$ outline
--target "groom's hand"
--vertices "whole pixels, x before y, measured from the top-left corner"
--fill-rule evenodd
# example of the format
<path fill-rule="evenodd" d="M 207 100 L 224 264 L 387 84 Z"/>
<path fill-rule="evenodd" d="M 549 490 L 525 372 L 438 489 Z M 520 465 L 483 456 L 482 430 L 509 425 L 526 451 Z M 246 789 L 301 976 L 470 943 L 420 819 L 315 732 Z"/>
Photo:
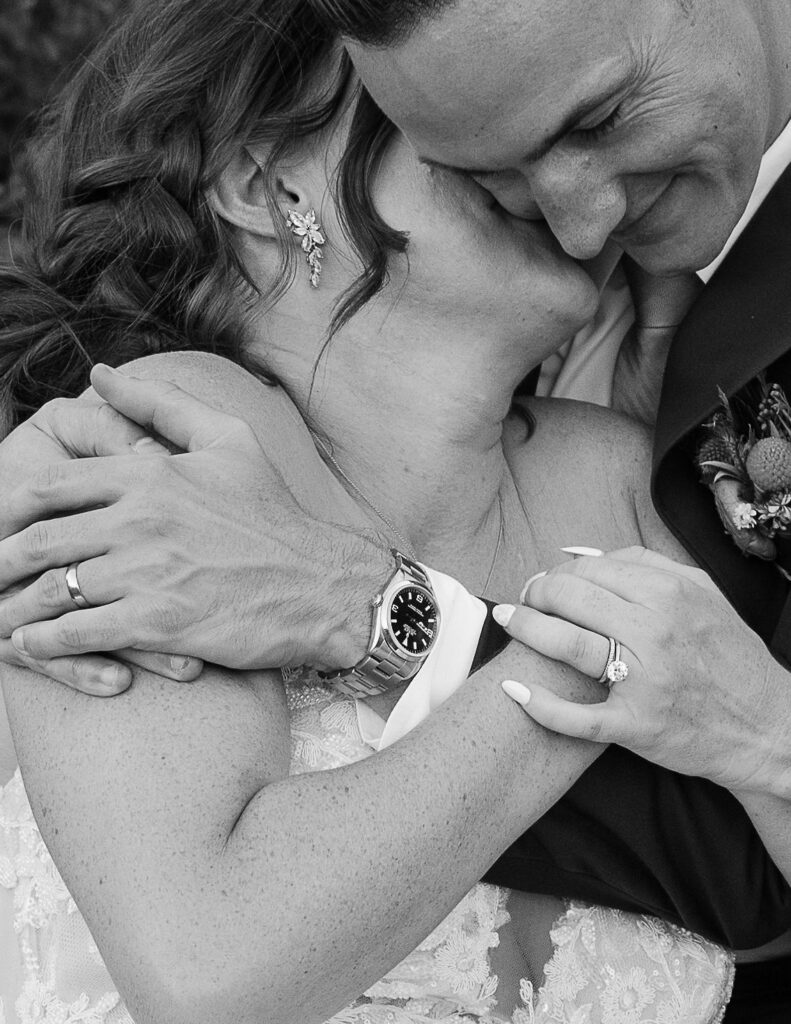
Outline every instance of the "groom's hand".
<path fill-rule="evenodd" d="M 40 578 L 0 603 L 0 636 L 10 636 L 15 649 L 25 658 L 48 659 L 126 648 L 190 655 L 234 668 L 271 667 L 308 663 L 323 668 L 341 668 L 355 663 L 365 651 L 370 627 L 370 601 L 393 570 L 387 544 L 377 534 L 319 522 L 300 507 L 249 426 L 241 419 L 218 412 L 170 383 L 138 380 L 99 367 L 91 379 L 101 396 L 148 434 L 164 438 L 187 454 L 88 458 L 54 464 L 0 500 L 0 519 L 18 531 L 0 542 L 0 589 L 18 585 L 35 572 Z M 78 583 L 91 609 L 76 610 L 65 583 L 65 567 L 78 562 Z"/>
<path fill-rule="evenodd" d="M 46 473 L 53 472 L 56 465 L 76 458 L 134 454 L 138 452 L 167 455 L 168 450 L 152 439 L 143 428 L 132 422 L 95 396 L 88 395 L 77 399 L 61 399 L 50 402 L 5 438 L 0 445 L 0 541 L 14 532 L 19 526 L 6 515 L 8 500 L 18 484 L 40 468 Z M 85 693 L 96 695 L 113 695 L 124 691 L 131 682 L 132 674 L 127 663 L 134 664 L 171 679 L 185 681 L 193 680 L 203 668 L 200 659 L 151 652 L 115 650 L 112 657 L 92 654 L 50 658 L 39 661 L 23 655 L 13 647 L 7 632 L 0 631 L 0 662 L 33 669 Z M 4 604 L 18 587 L 0 593 L 0 618 Z"/>
<path fill-rule="evenodd" d="M 581 738 L 622 745 L 653 762 L 682 773 L 705 777 L 734 791 L 768 793 L 787 798 L 791 796 L 791 677 L 773 658 L 759 637 L 746 626 L 705 573 L 639 547 L 596 558 L 581 558 L 555 568 L 529 585 L 524 607 L 515 609 L 507 626 L 508 632 L 534 649 L 596 677 L 607 665 L 610 635 L 622 644 L 621 659 L 628 669 L 627 677 L 613 683 L 606 702 L 589 705 L 572 704 L 531 683 L 527 699 L 520 688 L 506 687 L 534 719 L 554 731 Z"/>

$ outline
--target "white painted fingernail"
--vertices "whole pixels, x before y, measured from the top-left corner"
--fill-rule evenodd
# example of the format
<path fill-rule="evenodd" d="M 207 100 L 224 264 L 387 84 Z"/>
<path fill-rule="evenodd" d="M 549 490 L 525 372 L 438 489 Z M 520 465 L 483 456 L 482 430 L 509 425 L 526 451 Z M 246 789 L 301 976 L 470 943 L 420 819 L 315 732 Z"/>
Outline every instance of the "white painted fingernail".
<path fill-rule="evenodd" d="M 24 631 L 18 630 L 11 634 L 11 638 L 12 644 L 19 654 L 27 655 L 27 651 L 25 645 Z"/>
<path fill-rule="evenodd" d="M 133 451 L 137 454 L 146 455 L 169 455 L 170 453 L 166 447 L 150 437 L 146 436 L 133 443 L 131 446 Z"/>
<path fill-rule="evenodd" d="M 547 575 L 547 571 L 542 571 L 530 577 L 526 582 L 520 594 L 519 599 L 520 604 L 525 604 L 525 603 L 529 588 L 534 581 Z"/>
<path fill-rule="evenodd" d="M 604 553 L 602 550 L 596 548 L 581 546 L 571 546 L 569 547 L 562 547 L 560 550 L 575 557 L 602 557 Z"/>
<path fill-rule="evenodd" d="M 526 706 L 531 698 L 531 691 L 523 684 L 513 680 L 506 680 L 501 683 L 502 688 L 506 694 L 522 707 Z"/>
<path fill-rule="evenodd" d="M 515 606 L 508 604 L 501 604 L 494 607 L 492 613 L 493 617 L 498 624 L 506 629 L 515 611 Z"/>

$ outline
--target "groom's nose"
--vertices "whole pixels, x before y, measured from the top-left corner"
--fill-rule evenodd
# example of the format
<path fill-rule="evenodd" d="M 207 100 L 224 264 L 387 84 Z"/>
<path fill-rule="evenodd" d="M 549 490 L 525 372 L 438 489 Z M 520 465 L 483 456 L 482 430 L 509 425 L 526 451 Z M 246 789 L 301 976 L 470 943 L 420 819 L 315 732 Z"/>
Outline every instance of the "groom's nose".
<path fill-rule="evenodd" d="M 627 207 L 626 192 L 620 179 L 607 173 L 606 169 L 589 153 L 572 150 L 560 153 L 557 147 L 527 167 L 523 172 L 532 199 L 565 251 L 575 259 L 591 259 L 601 251 L 609 237 L 624 219 Z"/>

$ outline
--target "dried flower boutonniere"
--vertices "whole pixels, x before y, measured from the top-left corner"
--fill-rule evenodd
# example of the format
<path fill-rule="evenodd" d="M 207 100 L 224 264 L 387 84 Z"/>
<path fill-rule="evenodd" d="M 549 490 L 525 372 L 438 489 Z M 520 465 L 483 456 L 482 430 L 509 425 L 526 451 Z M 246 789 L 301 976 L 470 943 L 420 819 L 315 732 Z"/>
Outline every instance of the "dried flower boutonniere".
<path fill-rule="evenodd" d="M 726 529 L 743 552 L 769 560 L 776 557 L 776 538 L 791 537 L 791 407 L 783 389 L 777 384 L 768 384 L 762 376 L 739 397 L 729 400 L 720 389 L 720 408 L 701 429 L 696 459 L 704 483 L 711 487 L 719 514 Z"/>

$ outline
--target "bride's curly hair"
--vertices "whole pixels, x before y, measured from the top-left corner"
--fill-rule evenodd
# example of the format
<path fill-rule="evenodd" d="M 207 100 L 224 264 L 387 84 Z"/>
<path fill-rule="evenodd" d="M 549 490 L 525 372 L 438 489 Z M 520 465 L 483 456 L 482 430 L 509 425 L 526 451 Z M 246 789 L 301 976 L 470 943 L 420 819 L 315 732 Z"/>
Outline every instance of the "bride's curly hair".
<path fill-rule="evenodd" d="M 271 181 L 277 159 L 291 147 L 330 124 L 353 87 L 351 65 L 305 2 L 292 0 L 142 0 L 108 35 L 45 114 L 22 165 L 27 189 L 21 246 L 10 264 L 0 268 L 0 437 L 52 397 L 77 395 L 87 384 L 90 368 L 96 360 L 116 365 L 152 352 L 184 348 L 212 351 L 243 362 L 244 316 L 240 311 L 239 290 L 254 288 L 232 246 L 229 230 L 212 209 L 205 195 L 241 143 L 266 140 L 272 144 L 267 169 Z M 337 184 L 341 218 L 366 270 L 338 303 L 332 330 L 356 312 L 386 281 L 388 253 L 406 248 L 406 238 L 379 219 L 368 195 L 368 185 L 392 129 L 366 94 L 360 92 Z M 297 258 L 282 225 L 282 269 L 266 298 L 274 299 L 289 285 Z"/>

